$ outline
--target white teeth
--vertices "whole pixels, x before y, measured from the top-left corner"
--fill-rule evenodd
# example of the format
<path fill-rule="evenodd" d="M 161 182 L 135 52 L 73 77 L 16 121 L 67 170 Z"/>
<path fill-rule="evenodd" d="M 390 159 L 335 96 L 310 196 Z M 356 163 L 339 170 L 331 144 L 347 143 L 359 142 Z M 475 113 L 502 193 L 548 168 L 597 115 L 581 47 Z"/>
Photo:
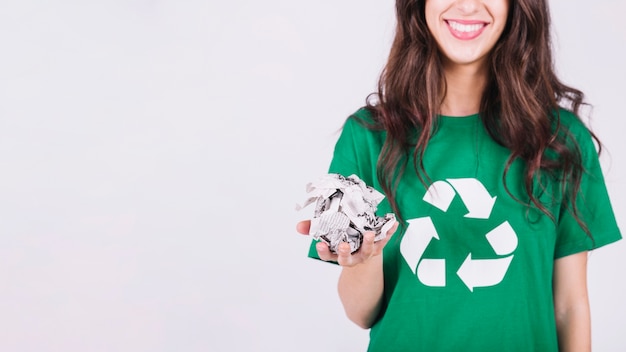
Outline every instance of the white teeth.
<path fill-rule="evenodd" d="M 448 22 L 451 28 L 452 27 L 455 31 L 464 32 L 473 32 L 477 31 L 483 27 L 483 25 L 481 24 L 475 24 L 467 25 L 456 22 L 450 21 Z"/>

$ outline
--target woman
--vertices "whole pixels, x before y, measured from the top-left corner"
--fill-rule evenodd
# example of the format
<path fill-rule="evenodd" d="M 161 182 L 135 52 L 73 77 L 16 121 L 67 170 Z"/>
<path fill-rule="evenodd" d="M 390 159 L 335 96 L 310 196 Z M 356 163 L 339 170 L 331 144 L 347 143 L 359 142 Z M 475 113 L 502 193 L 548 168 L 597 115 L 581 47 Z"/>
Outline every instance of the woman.
<path fill-rule="evenodd" d="M 394 212 L 401 221 L 396 234 L 374 243 L 374 233 L 366 233 L 361 248 L 352 255 L 348 244 L 341 244 L 335 254 L 322 242 L 312 244 L 309 256 L 343 266 L 337 289 L 348 317 L 362 328 L 371 328 L 369 351 L 589 351 L 590 347 L 590 314 L 586 283 L 587 251 L 621 239 L 604 183 L 593 135 L 577 117 L 583 104 L 583 93 L 562 83 L 553 72 L 547 1 L 543 0 L 397 0 L 397 30 L 389 58 L 379 83 L 379 90 L 364 107 L 348 118 L 336 146 L 329 172 L 357 176 L 387 196 L 379 208 L 380 213 Z M 299 222 L 297 230 L 307 235 L 310 222 Z"/>

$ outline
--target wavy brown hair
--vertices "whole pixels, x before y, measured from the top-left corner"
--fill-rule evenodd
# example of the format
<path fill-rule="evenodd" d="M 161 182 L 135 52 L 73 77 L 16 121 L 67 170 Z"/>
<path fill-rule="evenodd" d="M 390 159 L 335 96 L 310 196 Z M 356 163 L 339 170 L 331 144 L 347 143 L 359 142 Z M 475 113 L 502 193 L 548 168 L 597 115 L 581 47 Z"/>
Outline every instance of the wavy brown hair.
<path fill-rule="evenodd" d="M 583 170 L 580 151 L 577 144 L 560 123 L 559 109 L 564 108 L 578 116 L 581 108 L 584 104 L 584 93 L 561 82 L 556 75 L 553 64 L 549 8 L 546 0 L 512 0 L 510 4 L 507 23 L 501 36 L 489 55 L 487 84 L 481 100 L 480 113 L 486 129 L 493 139 L 511 151 L 502 179 L 505 185 L 506 176 L 513 161 L 518 158 L 525 161 L 524 187 L 528 197 L 523 203 L 535 206 L 554 220 L 555 214 L 550 213 L 537 194 L 543 186 L 541 180 L 544 175 L 558 179 L 566 205 L 586 232 L 587 228 L 580 218 L 576 206 L 576 196 L 579 189 Z M 395 190 L 411 159 L 413 168 L 425 186 L 429 180 L 422 161 L 425 149 L 433 133 L 438 112 L 445 95 L 446 87 L 440 51 L 426 24 L 424 0 L 396 0 L 397 27 L 388 61 L 379 79 L 378 91 L 368 96 L 366 108 L 372 112 L 375 121 L 369 128 L 387 131 L 387 136 L 377 163 L 377 175 L 394 212 L 402 220 L 395 196 Z M 599 140 L 592 134 L 599 147 Z"/>

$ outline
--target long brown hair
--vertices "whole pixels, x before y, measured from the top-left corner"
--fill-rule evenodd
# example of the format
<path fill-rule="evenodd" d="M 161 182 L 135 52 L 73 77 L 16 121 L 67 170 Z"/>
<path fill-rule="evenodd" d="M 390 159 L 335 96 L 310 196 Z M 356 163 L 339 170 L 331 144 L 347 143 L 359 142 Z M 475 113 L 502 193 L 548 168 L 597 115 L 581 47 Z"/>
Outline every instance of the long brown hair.
<path fill-rule="evenodd" d="M 525 203 L 535 206 L 550 217 L 554 217 L 536 195 L 535 182 L 540 174 L 556 175 L 568 206 L 583 229 L 588 230 L 579 217 L 576 205 L 576 194 L 579 189 L 583 171 L 580 152 L 577 144 L 560 124 L 559 108 L 568 109 L 578 116 L 581 106 L 585 105 L 583 93 L 561 82 L 555 74 L 552 55 L 549 8 L 546 0 L 512 0 L 510 4 L 507 23 L 501 36 L 489 55 L 488 82 L 482 97 L 480 114 L 486 129 L 493 139 L 511 151 L 502 179 L 504 183 L 510 166 L 515 159 L 520 158 L 525 161 L 524 187 L 528 197 Z M 397 26 L 388 61 L 380 77 L 377 92 L 367 98 L 367 107 L 374 115 L 374 124 L 370 128 L 386 130 L 387 136 L 378 160 L 377 175 L 394 212 L 402 219 L 396 200 L 395 191 L 409 160 L 413 160 L 413 168 L 424 185 L 428 182 L 422 159 L 433 130 L 435 120 L 446 91 L 444 74 L 439 49 L 427 26 L 425 18 L 425 0 L 396 0 Z M 592 134 L 599 146 L 599 140 Z"/>

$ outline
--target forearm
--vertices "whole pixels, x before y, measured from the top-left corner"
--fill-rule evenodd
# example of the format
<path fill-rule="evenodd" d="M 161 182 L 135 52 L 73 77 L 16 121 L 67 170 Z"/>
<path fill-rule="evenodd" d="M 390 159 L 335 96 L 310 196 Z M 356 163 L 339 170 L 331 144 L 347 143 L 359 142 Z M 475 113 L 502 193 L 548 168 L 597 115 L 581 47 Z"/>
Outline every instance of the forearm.
<path fill-rule="evenodd" d="M 587 263 L 587 252 L 581 252 L 556 260 L 554 270 L 554 300 L 555 314 L 560 351 L 571 352 L 576 351 L 587 352 L 591 350 L 590 311 L 588 296 L 586 275 Z"/>
<path fill-rule="evenodd" d="M 588 301 L 584 301 L 574 306 L 568 308 L 562 311 L 556 311 L 556 318 L 559 346 L 559 350 L 562 352 L 582 351 L 587 352 L 591 351 L 590 312 Z"/>
<path fill-rule="evenodd" d="M 382 254 L 372 257 L 367 261 L 356 266 L 343 268 L 339 279 L 338 288 L 340 298 L 347 316 L 352 321 L 356 324 L 365 329 L 372 326 L 378 314 L 382 299 L 384 286 L 383 277 Z"/>

